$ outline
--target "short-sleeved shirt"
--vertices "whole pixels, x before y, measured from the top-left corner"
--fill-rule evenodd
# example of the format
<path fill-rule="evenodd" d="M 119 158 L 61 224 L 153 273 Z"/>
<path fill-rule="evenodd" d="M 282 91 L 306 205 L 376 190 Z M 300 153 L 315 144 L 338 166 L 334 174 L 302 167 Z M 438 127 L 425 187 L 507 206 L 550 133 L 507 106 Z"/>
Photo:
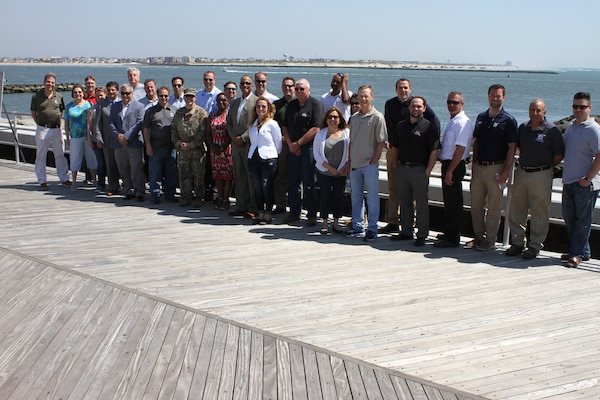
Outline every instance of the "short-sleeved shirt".
<path fill-rule="evenodd" d="M 477 139 L 477 146 L 476 151 L 477 161 L 485 161 L 490 162 L 506 160 L 506 156 L 509 143 L 517 143 L 517 123 L 514 117 L 502 109 L 494 117 L 490 117 L 488 110 L 479 114 L 476 120 L 473 136 Z"/>
<path fill-rule="evenodd" d="M 451 160 L 453 157 L 456 150 L 456 146 L 461 146 L 465 148 L 462 158 L 464 160 L 469 156 L 473 134 L 473 128 L 470 120 L 463 110 L 459 113 L 452 118 L 451 118 L 445 130 L 441 145 L 440 160 Z"/>
<path fill-rule="evenodd" d="M 575 122 L 568 126 L 564 136 L 565 151 L 564 156 L 563 183 L 568 184 L 574 183 L 578 181 L 588 173 L 595 158 L 596 154 L 600 154 L 600 126 L 595 122 L 594 118 L 591 118 L 579 124 Z M 592 184 L 595 191 L 600 189 L 600 174 L 596 174 L 593 178 Z"/>
<path fill-rule="evenodd" d="M 439 138 L 440 136 L 439 131 L 433 123 L 422 117 L 415 123 L 411 123 L 410 118 L 399 122 L 396 128 L 390 138 L 390 145 L 398 149 L 398 161 L 404 163 L 415 163 L 427 165 L 432 151 L 439 149 L 440 145 Z"/>
<path fill-rule="evenodd" d="M 67 106 L 63 114 L 63 119 L 69 122 L 69 132 L 70 138 L 76 139 L 79 138 L 85 138 L 87 135 L 87 110 L 93 106 L 86 100 L 82 105 L 75 105 L 74 102 L 70 102 Z"/>
<path fill-rule="evenodd" d="M 316 99 L 310 96 L 302 106 L 297 98 L 292 100 L 288 103 L 284 120 L 282 126 L 287 128 L 290 139 L 295 142 L 299 139 L 310 129 L 314 127 L 319 127 L 322 121 L 322 107 L 320 102 Z"/>
<path fill-rule="evenodd" d="M 544 122 L 536 129 L 532 131 L 530 121 L 524 123 L 519 126 L 517 144 L 519 148 L 519 164 L 524 167 L 532 167 L 553 166 L 554 155 L 560 155 L 564 154 L 564 144 L 562 135 L 559 129 L 552 123 L 544 119 Z"/>
<path fill-rule="evenodd" d="M 365 114 L 358 112 L 352 115 L 350 119 L 350 160 L 352 169 L 362 168 L 368 166 L 379 144 L 388 140 L 388 135 L 385 120 L 383 115 L 373 107 Z"/>
<path fill-rule="evenodd" d="M 143 124 L 143 128 L 149 129 L 150 145 L 156 150 L 170 150 L 174 148 L 171 138 L 171 125 L 176 111 L 173 106 L 164 107 L 159 104 L 157 104 L 148 109 L 145 114 Z"/>
<path fill-rule="evenodd" d="M 337 95 L 332 95 L 332 90 L 330 90 L 321 96 L 321 102 L 323 109 L 324 114 L 329 108 L 334 106 L 341 110 L 344 118 L 347 123 L 351 116 L 351 107 L 349 101 L 347 104 L 343 103 L 341 90 Z M 352 96 L 352 92 L 348 90 L 348 96 L 350 97 Z"/>
<path fill-rule="evenodd" d="M 54 91 L 51 97 L 48 98 L 45 94 L 43 89 L 35 93 L 32 97 L 30 110 L 36 112 L 36 121 L 38 125 L 46 126 L 54 126 L 59 127 L 61 118 L 64 110 L 66 109 L 63 97 L 60 93 Z"/>

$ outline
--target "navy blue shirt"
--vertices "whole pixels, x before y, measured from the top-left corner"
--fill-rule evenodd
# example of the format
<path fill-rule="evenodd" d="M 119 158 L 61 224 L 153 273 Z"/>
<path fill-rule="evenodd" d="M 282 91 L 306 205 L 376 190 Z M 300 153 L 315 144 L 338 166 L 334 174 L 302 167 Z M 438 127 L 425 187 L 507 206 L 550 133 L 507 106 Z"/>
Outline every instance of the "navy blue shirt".
<path fill-rule="evenodd" d="M 555 155 L 564 155 L 564 144 L 562 135 L 559 129 L 552 123 L 544 119 L 544 122 L 536 130 L 532 130 L 530 122 L 524 123 L 519 126 L 518 133 L 518 140 L 517 144 L 520 150 L 519 155 L 519 162 L 522 167 L 533 167 L 552 166 Z"/>
<path fill-rule="evenodd" d="M 517 143 L 517 123 L 514 117 L 502 109 L 498 114 L 491 118 L 489 116 L 489 110 L 479 114 L 476 119 L 473 136 L 477 139 L 476 146 L 476 151 L 477 161 L 485 161 L 489 162 L 506 160 L 506 155 L 508 151 L 508 143 Z"/>

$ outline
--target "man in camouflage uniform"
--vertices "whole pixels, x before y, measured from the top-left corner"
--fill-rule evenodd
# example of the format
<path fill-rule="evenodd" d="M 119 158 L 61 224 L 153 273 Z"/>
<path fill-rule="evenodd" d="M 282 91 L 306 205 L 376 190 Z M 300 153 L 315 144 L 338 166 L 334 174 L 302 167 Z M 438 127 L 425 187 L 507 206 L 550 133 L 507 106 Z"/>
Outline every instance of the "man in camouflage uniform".
<path fill-rule="evenodd" d="M 171 138 L 178 153 L 179 178 L 181 193 L 180 207 L 188 206 L 191 204 L 195 207 L 201 207 L 203 203 L 202 197 L 205 192 L 205 184 L 204 179 L 206 163 L 206 125 L 208 114 L 203 108 L 195 104 L 196 92 L 192 87 L 184 90 L 184 98 L 186 106 L 177 110 L 172 122 L 171 131 Z"/>

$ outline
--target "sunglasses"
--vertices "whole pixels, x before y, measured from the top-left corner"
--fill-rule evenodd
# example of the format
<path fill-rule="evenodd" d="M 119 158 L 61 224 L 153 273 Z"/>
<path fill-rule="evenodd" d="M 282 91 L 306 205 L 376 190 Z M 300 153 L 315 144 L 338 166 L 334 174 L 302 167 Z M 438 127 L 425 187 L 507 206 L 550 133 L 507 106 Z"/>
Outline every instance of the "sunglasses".
<path fill-rule="evenodd" d="M 584 110 L 585 109 L 589 107 L 589 105 L 581 105 L 573 104 L 572 107 L 574 109 Z"/>

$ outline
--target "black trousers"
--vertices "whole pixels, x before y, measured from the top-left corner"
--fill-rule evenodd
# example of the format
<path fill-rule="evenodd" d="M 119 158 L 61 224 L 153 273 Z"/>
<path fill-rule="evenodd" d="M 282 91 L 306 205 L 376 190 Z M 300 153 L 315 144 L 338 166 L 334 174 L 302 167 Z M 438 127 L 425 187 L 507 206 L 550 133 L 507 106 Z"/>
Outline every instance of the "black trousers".
<path fill-rule="evenodd" d="M 460 228 L 462 224 L 463 204 L 462 181 L 466 171 L 465 162 L 462 160 L 453 172 L 453 185 L 445 185 L 444 178 L 452 160 L 442 160 L 442 186 L 444 206 L 444 239 L 453 243 L 459 243 L 460 239 Z"/>

